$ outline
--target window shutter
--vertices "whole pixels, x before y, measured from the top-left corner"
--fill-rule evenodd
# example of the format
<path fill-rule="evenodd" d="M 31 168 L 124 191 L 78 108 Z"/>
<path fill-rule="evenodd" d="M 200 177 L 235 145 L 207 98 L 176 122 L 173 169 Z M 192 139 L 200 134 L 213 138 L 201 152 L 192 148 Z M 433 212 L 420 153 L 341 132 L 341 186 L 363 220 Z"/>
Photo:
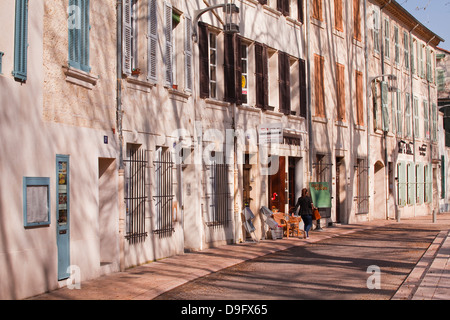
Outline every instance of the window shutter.
<path fill-rule="evenodd" d="M 427 74 L 427 80 L 430 82 L 432 82 L 432 78 L 431 61 L 431 53 L 429 48 L 427 48 L 426 51 L 426 56 Z"/>
<path fill-rule="evenodd" d="M 438 129 L 437 124 L 438 126 L 437 111 L 437 107 L 435 103 L 433 103 L 432 106 L 432 125 L 433 123 L 432 130 L 432 139 L 433 141 L 437 141 L 437 135 Z"/>
<path fill-rule="evenodd" d="M 302 24 L 304 21 L 304 17 L 303 4 L 303 0 L 298 0 L 297 4 L 298 6 L 298 22 L 299 20 Z"/>
<path fill-rule="evenodd" d="M 131 36 L 132 32 L 131 19 L 131 0 L 123 0 L 123 73 L 131 76 Z"/>
<path fill-rule="evenodd" d="M 148 15 L 148 59 L 147 64 L 148 62 L 148 70 L 147 79 L 156 82 L 157 80 L 157 49 L 158 39 L 157 24 L 158 26 L 157 17 L 157 0 L 149 0 Z"/>
<path fill-rule="evenodd" d="M 89 56 L 90 52 L 89 48 L 90 46 L 89 41 L 90 25 L 90 21 L 89 17 L 90 13 L 89 6 L 89 0 L 81 1 L 81 32 L 80 65 L 82 71 L 88 72 L 92 71 L 89 65 Z"/>
<path fill-rule="evenodd" d="M 256 79 L 256 106 L 265 109 L 268 107 L 268 72 L 267 49 L 264 45 L 259 43 L 255 43 L 255 53 L 256 73 L 255 71 Z"/>
<path fill-rule="evenodd" d="M 417 97 L 414 97 L 413 101 L 414 123 L 414 133 L 415 137 L 420 137 L 420 131 L 419 112 L 419 102 Z"/>
<path fill-rule="evenodd" d="M 173 57 L 172 31 L 172 7 L 171 3 L 164 2 L 164 8 L 165 30 L 164 29 L 165 37 L 165 85 L 171 87 L 173 83 L 173 65 L 172 61 Z"/>
<path fill-rule="evenodd" d="M 315 115 L 319 117 L 325 117 L 325 102 L 324 79 L 324 58 L 315 54 L 314 60 L 315 60 L 314 66 L 315 68 L 315 91 L 314 89 L 315 95 Z"/>
<path fill-rule="evenodd" d="M 397 97 L 396 95 L 397 101 L 397 135 L 401 137 L 403 134 L 403 117 L 401 101 L 401 94 L 400 90 L 397 90 Z"/>
<path fill-rule="evenodd" d="M 18 80 L 23 82 L 27 80 L 27 59 L 28 37 L 28 0 L 16 0 L 15 15 L 15 19 L 14 52 L 14 65 L 13 76 Z"/>
<path fill-rule="evenodd" d="M 343 4 L 343 0 L 335 0 L 334 3 L 334 11 L 335 15 L 334 20 L 335 18 L 334 26 L 336 29 L 343 32 L 343 14 L 342 16 L 343 10 L 342 6 Z"/>
<path fill-rule="evenodd" d="M 416 165 L 416 173 L 417 193 L 417 199 L 416 203 L 418 204 L 422 204 L 424 199 L 424 168 L 423 164 L 418 164 L 420 165 Z"/>
<path fill-rule="evenodd" d="M 185 19 L 185 90 L 191 92 L 193 87 L 192 78 L 192 19 L 188 16 L 186 16 Z"/>
<path fill-rule="evenodd" d="M 427 101 L 423 101 L 423 105 L 424 121 L 424 138 L 429 138 L 430 134 L 429 121 L 429 112 L 428 103 Z"/>
<path fill-rule="evenodd" d="M 408 200 L 407 198 L 408 204 L 415 204 L 415 193 L 414 195 L 415 187 L 414 189 L 415 183 L 415 179 L 413 167 L 413 163 L 408 163 L 407 166 L 407 173 L 408 185 L 407 183 L 408 191 L 407 189 L 408 195 Z"/>
<path fill-rule="evenodd" d="M 209 98 L 209 71 L 208 46 L 209 48 L 208 41 L 208 32 L 206 24 L 199 22 L 198 27 L 198 35 L 199 57 L 199 68 L 200 90 L 200 98 Z"/>
<path fill-rule="evenodd" d="M 267 4 L 267 0 L 258 0 L 259 3 L 263 5 L 266 5 Z"/>
<path fill-rule="evenodd" d="M 299 60 L 300 65 L 299 70 L 300 68 L 300 116 L 306 118 L 307 114 L 307 91 L 306 70 L 306 61 L 302 59 Z"/>
<path fill-rule="evenodd" d="M 362 72 L 356 71 L 356 97 L 357 117 L 357 124 L 363 126 L 364 124 L 364 93 L 363 76 Z"/>
<path fill-rule="evenodd" d="M 361 31 L 361 17 L 360 4 L 360 0 L 353 0 L 353 4 L 354 26 L 354 38 L 359 41 L 361 41 L 361 36 L 362 38 Z"/>
<path fill-rule="evenodd" d="M 385 131 L 385 132 L 389 131 L 389 126 L 390 122 L 389 120 L 388 101 L 388 86 L 387 82 L 383 81 L 381 84 L 382 104 L 382 115 L 383 131 Z"/>
<path fill-rule="evenodd" d="M 407 189 L 406 180 L 406 168 L 405 163 L 399 161 L 398 166 L 398 203 L 401 207 L 406 205 L 406 193 Z"/>
<path fill-rule="evenodd" d="M 290 101 L 290 70 L 289 55 L 283 52 L 278 53 L 279 64 L 278 62 L 279 74 L 279 103 L 280 111 L 288 115 L 290 114 L 290 108 L 291 110 Z"/>
<path fill-rule="evenodd" d="M 411 46 L 411 68 L 412 74 L 415 74 L 416 72 L 415 55 L 414 44 L 415 43 L 413 39 Z"/>
<path fill-rule="evenodd" d="M 336 64 L 336 74 L 337 102 L 337 115 L 338 121 L 345 121 L 345 66 L 341 64 L 337 63 Z"/>
<path fill-rule="evenodd" d="M 230 33 L 224 33 L 224 69 L 225 87 L 224 89 L 225 101 L 232 103 L 236 102 L 235 81 L 235 76 L 234 72 L 235 62 L 235 54 L 233 42 L 234 42 L 234 35 Z"/>
<path fill-rule="evenodd" d="M 411 131 L 412 133 L 411 126 L 411 104 L 410 95 L 411 94 L 407 93 L 405 95 L 405 123 L 406 137 L 411 137 Z"/>
<path fill-rule="evenodd" d="M 242 102 L 242 47 L 241 49 L 242 44 L 241 37 L 235 34 L 234 37 L 234 43 L 235 65 L 235 86 L 236 104 L 241 106 Z"/>
<path fill-rule="evenodd" d="M 441 157 L 441 198 L 444 199 L 446 194 L 446 182 L 445 157 L 443 154 Z"/>

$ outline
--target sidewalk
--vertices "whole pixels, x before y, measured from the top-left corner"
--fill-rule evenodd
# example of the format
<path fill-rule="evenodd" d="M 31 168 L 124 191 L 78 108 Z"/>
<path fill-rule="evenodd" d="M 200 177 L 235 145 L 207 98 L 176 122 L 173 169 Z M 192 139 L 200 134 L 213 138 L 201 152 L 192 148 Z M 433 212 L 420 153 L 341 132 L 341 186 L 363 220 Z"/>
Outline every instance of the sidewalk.
<path fill-rule="evenodd" d="M 149 300 L 155 298 L 161 294 L 188 282 L 242 262 L 297 246 L 301 246 L 342 235 L 395 223 L 391 221 L 375 221 L 357 225 L 341 225 L 325 229 L 321 232 L 314 232 L 312 237 L 308 240 L 293 238 L 278 240 L 265 240 L 258 243 L 247 242 L 240 244 L 224 246 L 172 257 L 91 280 L 82 282 L 81 289 L 74 289 L 64 288 L 30 298 L 34 300 Z M 396 293 L 392 299 L 450 299 L 450 243 L 449 230 L 441 231 L 427 251 Z M 450 220 L 450 213 L 438 217 L 445 217 L 446 221 Z M 422 223 L 420 219 L 414 219 L 413 223 Z M 425 217 L 421 219 L 430 221 L 431 217 Z M 402 222 L 411 222 L 406 219 Z"/>

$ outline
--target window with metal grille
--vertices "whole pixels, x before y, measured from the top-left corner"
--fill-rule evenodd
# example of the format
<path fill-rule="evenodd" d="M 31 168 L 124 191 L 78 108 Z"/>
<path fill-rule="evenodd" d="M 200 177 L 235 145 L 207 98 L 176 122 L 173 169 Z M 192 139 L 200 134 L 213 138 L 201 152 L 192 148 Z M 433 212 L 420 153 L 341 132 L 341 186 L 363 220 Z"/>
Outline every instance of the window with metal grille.
<path fill-rule="evenodd" d="M 360 158 L 356 160 L 355 170 L 355 174 L 357 179 L 357 194 L 355 198 L 356 202 L 356 213 L 359 214 L 368 213 L 369 206 L 368 183 L 368 170 L 367 159 L 362 159 Z"/>
<path fill-rule="evenodd" d="M 208 218 L 207 225 L 211 227 L 227 227 L 230 221 L 229 212 L 229 199 L 230 195 L 228 183 L 229 182 L 228 175 L 229 166 L 223 163 L 223 154 L 213 152 L 212 160 L 208 166 L 207 164 L 207 194 Z"/>
<path fill-rule="evenodd" d="M 156 194 L 154 197 L 156 212 L 156 229 L 153 231 L 161 237 L 170 237 L 174 231 L 173 222 L 173 172 L 174 164 L 172 159 L 172 155 L 168 148 L 158 147 L 156 151 L 156 157 L 154 163 L 156 184 Z"/>
<path fill-rule="evenodd" d="M 136 145 L 129 145 L 127 152 L 127 159 L 124 160 L 126 167 L 126 194 L 125 198 L 126 204 L 126 237 L 131 243 L 135 243 L 144 241 L 147 235 L 145 224 L 146 202 L 147 199 L 145 181 L 146 181 L 146 174 L 147 160 L 146 151 L 141 149 Z"/>

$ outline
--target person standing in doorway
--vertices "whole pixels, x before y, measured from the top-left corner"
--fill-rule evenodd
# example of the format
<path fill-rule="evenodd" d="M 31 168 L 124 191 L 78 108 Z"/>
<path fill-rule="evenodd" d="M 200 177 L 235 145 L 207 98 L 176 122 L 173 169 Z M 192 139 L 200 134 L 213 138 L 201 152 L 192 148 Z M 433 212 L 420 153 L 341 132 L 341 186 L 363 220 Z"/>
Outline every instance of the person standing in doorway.
<path fill-rule="evenodd" d="M 311 198 L 309 195 L 309 192 L 307 188 L 303 188 L 301 197 L 299 198 L 295 207 L 295 213 L 297 210 L 299 206 L 301 208 L 300 209 L 299 213 L 304 223 L 305 238 L 308 239 L 309 237 L 309 232 L 312 226 L 312 211 L 314 208 Z"/>

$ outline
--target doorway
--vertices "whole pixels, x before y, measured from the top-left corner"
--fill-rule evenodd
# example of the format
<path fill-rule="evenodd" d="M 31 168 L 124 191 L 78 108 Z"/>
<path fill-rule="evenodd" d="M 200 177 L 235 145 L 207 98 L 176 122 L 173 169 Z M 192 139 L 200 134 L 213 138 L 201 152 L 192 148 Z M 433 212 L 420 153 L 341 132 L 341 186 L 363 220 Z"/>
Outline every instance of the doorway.
<path fill-rule="evenodd" d="M 286 158 L 283 156 L 279 156 L 279 167 L 277 173 L 269 176 L 269 201 L 268 201 L 270 210 L 276 209 L 280 212 L 285 212 L 286 198 Z"/>
<path fill-rule="evenodd" d="M 380 161 L 377 161 L 374 166 L 374 204 L 373 219 L 386 219 L 386 188 L 385 177 L 386 173 L 384 164 Z"/>
<path fill-rule="evenodd" d="M 117 240 L 115 236 L 118 229 L 116 215 L 115 215 L 117 204 L 112 200 L 117 198 L 117 183 L 115 175 L 116 159 L 104 158 L 98 158 L 98 168 L 99 172 L 98 177 L 98 212 L 99 234 L 100 264 L 102 266 L 108 265 L 113 263 L 115 257 L 117 257 Z"/>
<path fill-rule="evenodd" d="M 345 222 L 345 204 L 346 194 L 345 181 L 346 183 L 345 176 L 345 163 L 343 157 L 336 157 L 336 223 L 341 223 Z"/>

